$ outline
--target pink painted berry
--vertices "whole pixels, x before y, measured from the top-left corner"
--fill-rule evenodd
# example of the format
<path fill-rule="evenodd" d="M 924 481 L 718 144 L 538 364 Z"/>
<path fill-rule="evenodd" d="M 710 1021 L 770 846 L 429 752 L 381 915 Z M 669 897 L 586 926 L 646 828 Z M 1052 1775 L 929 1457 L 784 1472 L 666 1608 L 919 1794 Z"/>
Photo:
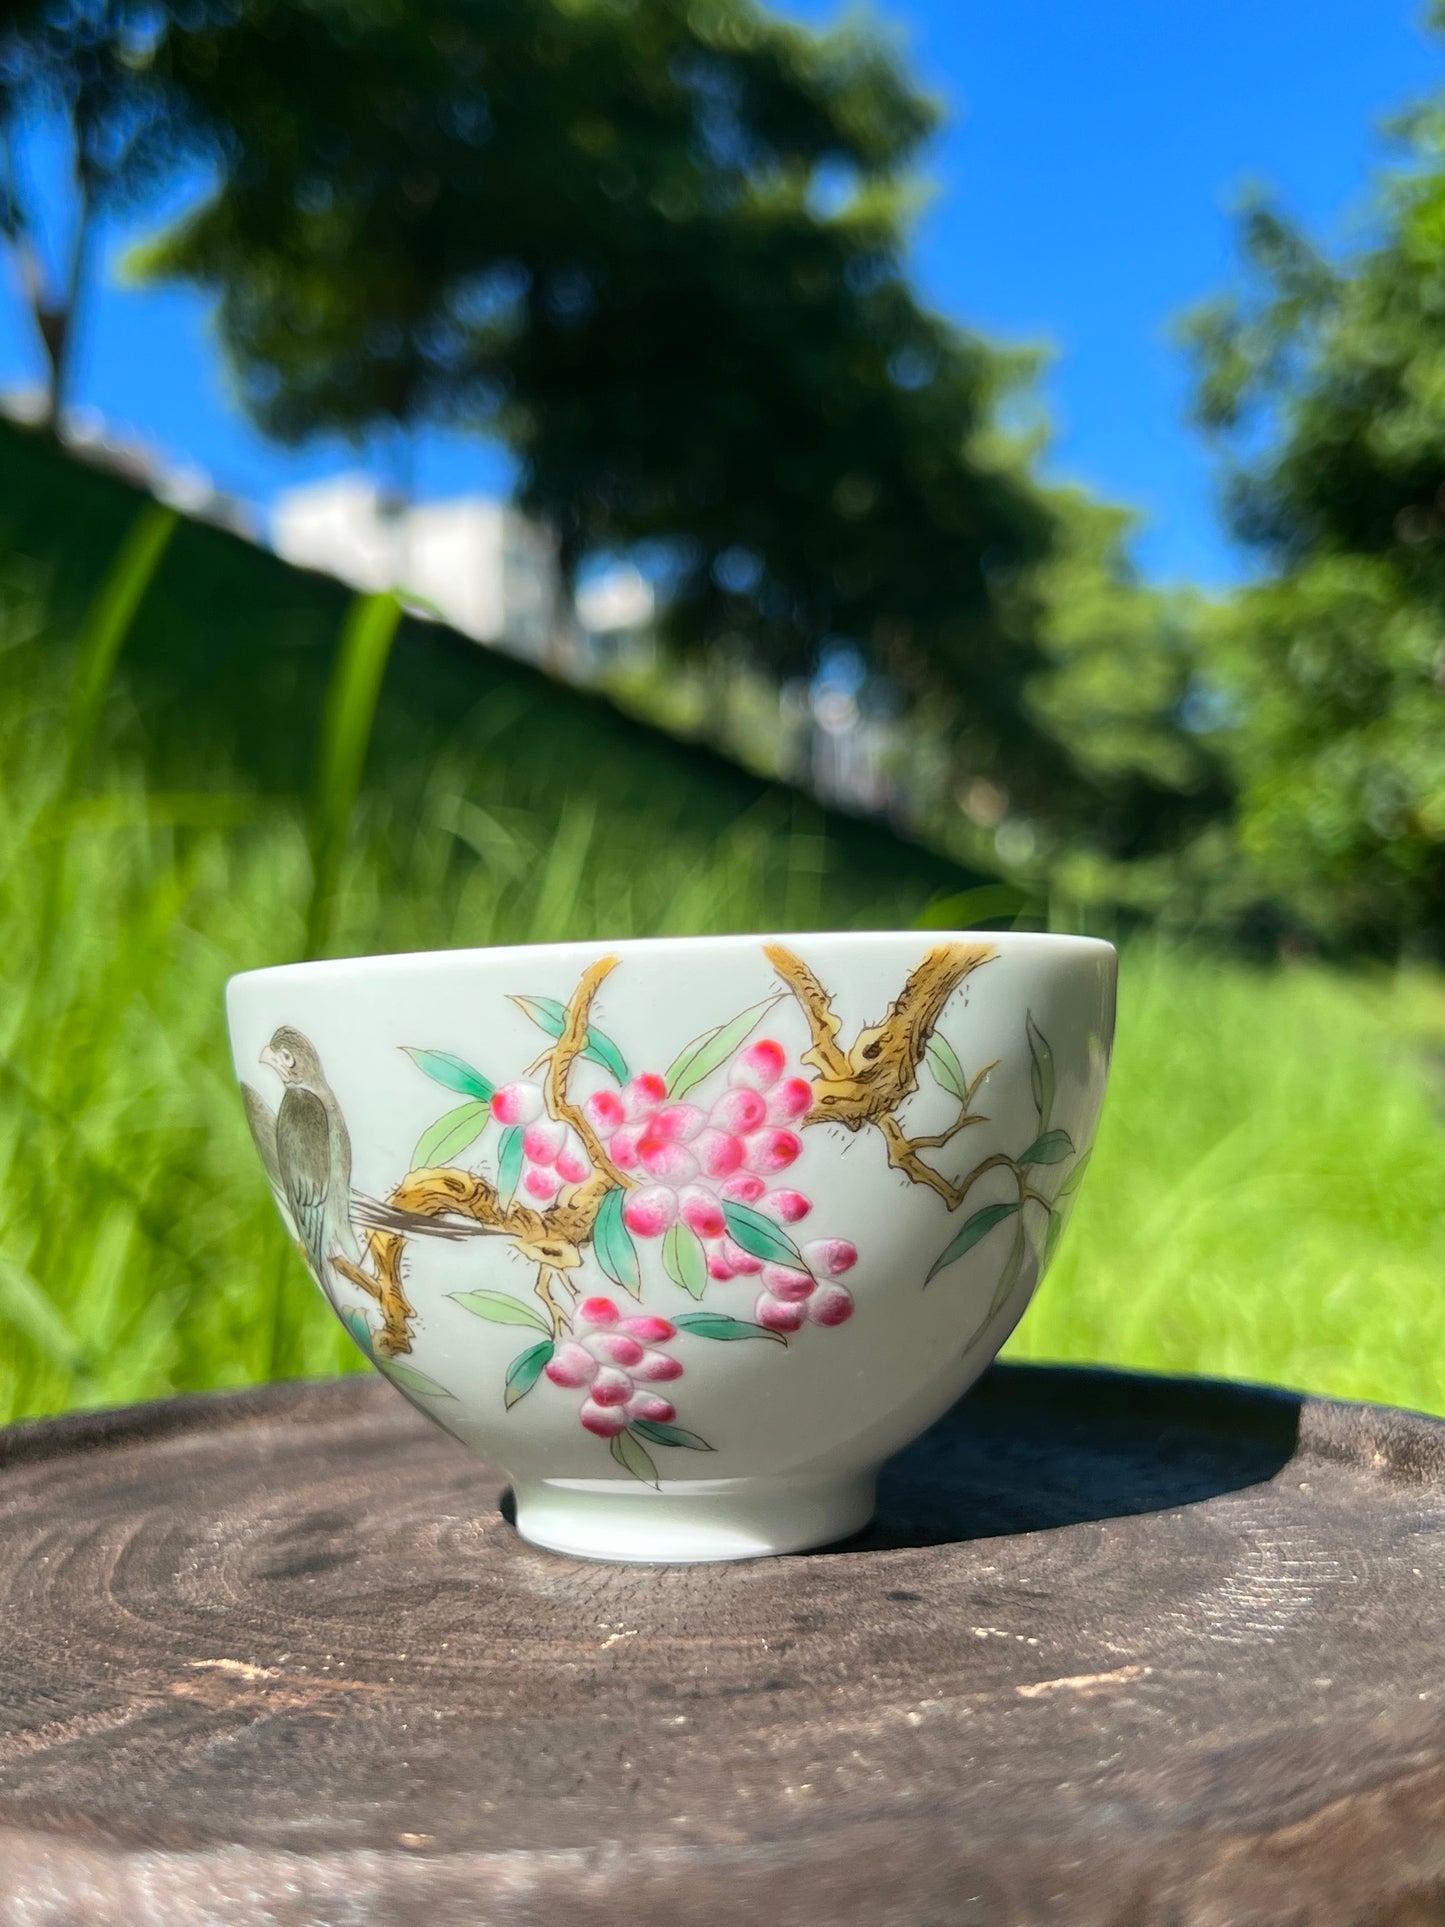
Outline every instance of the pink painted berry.
<path fill-rule="evenodd" d="M 698 1174 L 697 1160 L 684 1145 L 659 1137 L 649 1125 L 638 1145 L 639 1160 L 649 1175 L 674 1185 L 686 1183 Z"/>
<path fill-rule="evenodd" d="M 806 1316 L 817 1325 L 828 1327 L 840 1325 L 850 1318 L 854 1309 L 854 1298 L 845 1286 L 827 1283 L 819 1288 L 806 1304 Z"/>
<path fill-rule="evenodd" d="M 586 1348 L 599 1358 L 624 1370 L 629 1370 L 637 1365 L 644 1356 L 644 1346 L 635 1338 L 618 1330 L 595 1334 L 586 1341 Z"/>
<path fill-rule="evenodd" d="M 646 1130 L 645 1124 L 628 1124 L 616 1129 L 608 1145 L 608 1153 L 613 1163 L 621 1170 L 629 1170 L 636 1167 L 639 1157 L 639 1143 Z"/>
<path fill-rule="evenodd" d="M 853 1268 L 857 1261 L 857 1248 L 851 1241 L 839 1238 L 813 1240 L 803 1246 L 802 1255 L 809 1268 L 816 1274 L 832 1278 L 840 1276 Z"/>
<path fill-rule="evenodd" d="M 621 1125 L 626 1121 L 626 1112 L 622 1098 L 613 1091 L 603 1090 L 588 1098 L 585 1107 L 588 1116 L 599 1136 L 605 1140 Z"/>
<path fill-rule="evenodd" d="M 734 1273 L 746 1276 L 755 1276 L 762 1271 L 762 1261 L 746 1251 L 730 1238 L 726 1238 L 723 1244 L 723 1254 Z"/>
<path fill-rule="evenodd" d="M 632 1378 L 625 1371 L 605 1366 L 600 1368 L 590 1387 L 590 1398 L 596 1404 L 605 1407 L 623 1406 L 633 1394 Z"/>
<path fill-rule="evenodd" d="M 773 1190 L 760 1199 L 760 1208 L 769 1215 L 786 1224 L 797 1223 L 811 1211 L 811 1202 L 801 1193 L 790 1190 Z"/>
<path fill-rule="evenodd" d="M 647 1313 L 621 1318 L 613 1300 L 596 1296 L 583 1302 L 574 1314 L 583 1338 L 560 1343 L 544 1370 L 555 1384 L 588 1391 L 579 1409 L 580 1424 L 600 1437 L 615 1438 L 633 1417 L 665 1424 L 676 1416 L 672 1401 L 647 1387 L 683 1376 L 683 1364 L 657 1346 L 677 1336 L 677 1327 L 668 1320 Z"/>
<path fill-rule="evenodd" d="M 630 1193 L 623 1206 L 623 1221 L 634 1235 L 645 1238 L 661 1237 L 676 1219 L 677 1207 L 676 1194 L 664 1185 L 656 1184 L 643 1187 Z"/>
<path fill-rule="evenodd" d="M 726 1282 L 737 1275 L 733 1267 L 721 1253 L 713 1252 L 707 1257 L 707 1268 L 710 1278 L 717 1282 Z"/>
<path fill-rule="evenodd" d="M 786 1334 L 798 1331 L 804 1322 L 806 1314 L 806 1306 L 801 1303 L 783 1301 L 765 1290 L 757 1300 L 754 1314 L 757 1323 L 769 1330 Z"/>
<path fill-rule="evenodd" d="M 807 1114 L 812 1104 L 811 1086 L 803 1078 L 793 1077 L 782 1083 L 769 1094 L 766 1109 L 767 1122 L 775 1125 L 792 1124 Z"/>
<path fill-rule="evenodd" d="M 530 1197 L 542 1204 L 547 1204 L 556 1198 L 559 1188 L 559 1181 L 556 1171 L 545 1167 L 533 1165 L 526 1170 L 523 1180 L 523 1188 Z"/>
<path fill-rule="evenodd" d="M 798 1157 L 802 1148 L 801 1141 L 794 1132 L 783 1129 L 770 1129 L 757 1132 L 745 1139 L 745 1163 L 755 1174 L 770 1175 L 787 1169 Z"/>
<path fill-rule="evenodd" d="M 659 1395 L 647 1392 L 636 1392 L 625 1408 L 629 1418 L 639 1418 L 658 1423 L 670 1423 L 676 1416 L 676 1408 L 672 1403 Z"/>
<path fill-rule="evenodd" d="M 555 1167 L 560 1179 L 569 1184 L 577 1184 L 583 1182 L 590 1174 L 591 1167 L 583 1156 L 570 1150 L 565 1150 L 557 1158 Z"/>
<path fill-rule="evenodd" d="M 765 1180 L 750 1172 L 740 1172 L 724 1182 L 720 1188 L 722 1196 L 728 1200 L 751 1204 L 757 1203 L 763 1196 L 766 1189 Z"/>
<path fill-rule="evenodd" d="M 635 1122 L 645 1117 L 666 1099 L 667 1093 L 665 1080 L 657 1073 L 645 1072 L 632 1079 L 623 1092 L 623 1100 L 629 1122 Z"/>
<path fill-rule="evenodd" d="M 702 1132 L 690 1148 L 703 1176 L 715 1180 L 730 1177 L 743 1164 L 744 1144 L 741 1137 L 709 1126 Z"/>
<path fill-rule="evenodd" d="M 729 1070 L 729 1081 L 731 1085 L 763 1091 L 770 1089 L 782 1074 L 786 1061 L 786 1056 L 782 1046 L 774 1040 L 762 1038 L 736 1057 Z"/>
<path fill-rule="evenodd" d="M 683 1365 L 673 1355 L 661 1351 L 649 1349 L 645 1351 L 641 1360 L 631 1370 L 632 1378 L 646 1382 L 660 1382 L 673 1380 L 683 1375 Z"/>
<path fill-rule="evenodd" d="M 679 1213 L 683 1221 L 703 1239 L 719 1238 L 725 1232 L 726 1222 L 722 1207 L 710 1192 L 698 1185 L 688 1185 L 679 1193 Z"/>
<path fill-rule="evenodd" d="M 790 1303 L 799 1303 L 810 1297 L 817 1288 L 815 1279 L 806 1271 L 767 1262 L 762 1268 L 761 1283 L 774 1297 Z"/>
<path fill-rule="evenodd" d="M 652 1114 L 649 1127 L 660 1137 L 682 1143 L 689 1142 L 698 1135 L 707 1121 L 706 1114 L 696 1106 L 684 1102 L 663 1106 Z"/>
<path fill-rule="evenodd" d="M 762 1097 L 754 1088 L 741 1086 L 726 1091 L 711 1108 L 711 1121 L 714 1126 L 733 1134 L 743 1135 L 756 1130 L 765 1122 L 766 1106 Z"/>
<path fill-rule="evenodd" d="M 646 1345 L 653 1345 L 670 1340 L 677 1335 L 677 1327 L 667 1319 L 655 1315 L 642 1314 L 622 1319 L 620 1326 L 621 1330 Z"/>
<path fill-rule="evenodd" d="M 554 1383 L 563 1387 L 579 1387 L 589 1384 L 598 1373 L 599 1365 L 595 1356 L 581 1344 L 569 1341 L 559 1347 L 544 1368 L 547 1377 Z"/>
<path fill-rule="evenodd" d="M 629 1421 L 625 1407 L 620 1405 L 609 1407 L 601 1405 L 590 1397 L 582 1402 L 579 1413 L 581 1424 L 595 1435 L 605 1438 L 615 1437 L 627 1428 Z"/>
<path fill-rule="evenodd" d="M 544 1117 L 527 1127 L 523 1139 L 523 1149 L 528 1160 L 535 1165 L 551 1167 L 566 1144 L 567 1126 L 563 1123 Z"/>
<path fill-rule="evenodd" d="M 527 1082 L 518 1082 L 501 1087 L 495 1091 L 491 1101 L 492 1114 L 497 1121 L 505 1126 L 529 1125 L 542 1114 L 544 1103 L 543 1091 L 538 1084 Z"/>

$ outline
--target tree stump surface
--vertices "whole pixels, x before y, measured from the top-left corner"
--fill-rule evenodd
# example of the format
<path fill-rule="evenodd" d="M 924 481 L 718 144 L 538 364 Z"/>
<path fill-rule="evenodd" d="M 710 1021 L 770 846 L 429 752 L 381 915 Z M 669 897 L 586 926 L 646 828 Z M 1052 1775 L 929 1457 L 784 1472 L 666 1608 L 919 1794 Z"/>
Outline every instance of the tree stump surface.
<path fill-rule="evenodd" d="M 1417 1927 L 1445 1920 L 1445 1426 L 1408 1414 L 1199 1382 L 1021 1366 L 1000 1369 L 886 1473 L 878 1523 L 838 1549 L 723 1567 L 613 1569 L 529 1549 L 503 1517 L 501 1483 L 372 1378 L 203 1398 L 0 1432 L 0 1915 L 5 1927 L 171 1927 L 664 1927 L 1257 1927 Z"/>

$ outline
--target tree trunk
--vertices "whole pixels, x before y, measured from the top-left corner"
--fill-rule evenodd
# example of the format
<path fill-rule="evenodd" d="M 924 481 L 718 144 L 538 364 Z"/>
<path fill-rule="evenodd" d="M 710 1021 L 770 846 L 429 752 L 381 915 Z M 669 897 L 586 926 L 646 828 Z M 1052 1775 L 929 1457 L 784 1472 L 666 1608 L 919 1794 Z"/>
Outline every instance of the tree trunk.
<path fill-rule="evenodd" d="M 23 296 L 46 361 L 46 402 L 41 424 L 50 437 L 60 439 L 73 371 L 78 312 L 88 272 L 94 208 L 89 170 L 82 157 L 79 131 L 74 136 L 77 157 L 74 172 L 76 202 L 73 243 L 61 283 L 52 283 L 24 212 L 12 135 L 6 130 L 3 157 L 9 200 L 13 211 L 10 238 L 16 254 Z"/>

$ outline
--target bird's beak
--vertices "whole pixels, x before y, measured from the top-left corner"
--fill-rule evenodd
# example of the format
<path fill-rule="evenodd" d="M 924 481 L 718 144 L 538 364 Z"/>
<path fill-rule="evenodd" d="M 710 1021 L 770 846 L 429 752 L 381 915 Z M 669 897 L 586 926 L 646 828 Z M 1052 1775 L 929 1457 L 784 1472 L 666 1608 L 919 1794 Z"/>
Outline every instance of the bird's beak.
<path fill-rule="evenodd" d="M 273 1069 L 279 1070 L 274 1053 L 269 1043 L 258 1053 L 258 1060 L 261 1064 Z"/>

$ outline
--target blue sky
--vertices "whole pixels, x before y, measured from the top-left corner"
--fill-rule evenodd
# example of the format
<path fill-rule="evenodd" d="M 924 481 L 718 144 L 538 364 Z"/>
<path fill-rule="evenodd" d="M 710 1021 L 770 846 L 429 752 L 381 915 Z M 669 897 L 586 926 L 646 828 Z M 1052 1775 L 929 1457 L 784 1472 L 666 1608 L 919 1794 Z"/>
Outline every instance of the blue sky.
<path fill-rule="evenodd" d="M 948 124 L 926 159 L 932 194 L 916 233 L 915 272 L 929 299 L 950 315 L 1004 338 L 1049 345 L 1055 356 L 1045 393 L 1058 432 L 1048 466 L 1146 514 L 1137 555 L 1155 577 L 1221 582 L 1241 568 L 1216 519 L 1207 453 L 1186 423 L 1187 375 L 1167 332 L 1171 317 L 1227 280 L 1233 268 L 1229 207 L 1247 181 L 1268 183 L 1315 229 L 1339 234 L 1381 157 L 1375 133 L 1380 116 L 1445 79 L 1445 46 L 1423 33 L 1418 0 L 1214 0 L 1205 8 L 1151 0 L 888 0 L 871 10 L 902 38 L 919 79 L 947 105 Z M 141 295 L 123 290 L 113 272 L 123 237 L 115 236 L 89 328 L 78 393 L 115 423 L 207 468 L 221 487 L 261 503 L 289 484 L 356 463 L 345 446 L 273 450 L 236 415 L 207 328 L 207 305 L 186 292 Z M 417 480 L 426 494 L 505 485 L 505 461 L 474 443 L 433 436 L 421 450 Z M 0 386 L 28 378 L 36 364 L 12 301 L 0 303 Z M 834 0 L 794 0 L 783 10 L 818 23 L 838 17 Z"/>

